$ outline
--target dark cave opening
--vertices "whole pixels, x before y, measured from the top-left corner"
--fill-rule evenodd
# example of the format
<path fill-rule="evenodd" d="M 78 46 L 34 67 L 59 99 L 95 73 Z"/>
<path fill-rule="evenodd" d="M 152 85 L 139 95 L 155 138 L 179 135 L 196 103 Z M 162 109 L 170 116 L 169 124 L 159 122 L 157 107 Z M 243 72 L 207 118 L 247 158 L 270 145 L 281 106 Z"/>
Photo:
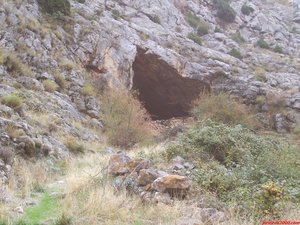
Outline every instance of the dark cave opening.
<path fill-rule="evenodd" d="M 144 105 L 147 110 L 150 114 L 153 120 L 163 120 L 175 117 L 185 117 L 189 115 L 190 107 L 193 100 L 199 96 L 199 94 L 205 90 L 209 90 L 209 86 L 205 83 L 198 80 L 183 77 L 172 67 L 162 60 L 156 54 L 147 54 L 145 49 L 137 48 L 137 55 L 133 64 L 134 75 L 133 80 L 133 90 L 137 90 L 139 94 L 139 99 Z"/>

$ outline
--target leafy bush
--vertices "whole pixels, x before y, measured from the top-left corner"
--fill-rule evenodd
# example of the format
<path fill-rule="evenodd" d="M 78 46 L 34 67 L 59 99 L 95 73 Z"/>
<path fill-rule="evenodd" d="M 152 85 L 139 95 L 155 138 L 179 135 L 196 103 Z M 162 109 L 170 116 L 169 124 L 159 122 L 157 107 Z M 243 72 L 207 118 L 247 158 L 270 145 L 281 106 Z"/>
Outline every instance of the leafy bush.
<path fill-rule="evenodd" d="M 58 84 L 59 88 L 62 90 L 66 88 L 67 84 L 66 80 L 65 79 L 61 74 L 57 73 L 54 75 L 55 83 Z"/>
<path fill-rule="evenodd" d="M 71 6 L 69 1 L 67 0 L 38 0 L 38 3 L 40 7 L 41 7 L 43 11 L 49 14 L 55 14 L 59 13 L 66 14 L 66 15 L 70 13 Z"/>
<path fill-rule="evenodd" d="M 14 109 L 19 109 L 21 108 L 23 103 L 22 98 L 17 95 L 17 94 L 14 93 L 12 94 L 5 96 L 1 99 L 1 103 L 5 105 Z"/>
<path fill-rule="evenodd" d="M 231 35 L 232 40 L 233 40 L 238 43 L 240 44 L 245 42 L 244 38 L 241 36 L 239 32 L 236 33 Z"/>
<path fill-rule="evenodd" d="M 19 75 L 30 76 L 32 75 L 32 73 L 31 69 L 20 60 L 16 55 L 5 50 L 0 48 L 0 65 L 3 65 L 7 67 L 8 72 L 14 73 Z"/>
<path fill-rule="evenodd" d="M 202 41 L 200 37 L 195 33 L 192 32 L 188 34 L 188 38 L 195 42 L 196 43 L 200 45 L 202 45 Z"/>
<path fill-rule="evenodd" d="M 257 42 L 257 44 L 260 48 L 269 49 L 270 47 L 268 43 L 262 38 L 260 38 Z"/>
<path fill-rule="evenodd" d="M 238 52 L 238 50 L 234 48 L 230 50 L 232 51 L 229 52 L 229 56 L 230 55 L 236 58 L 241 59 L 243 58 L 240 52 L 239 50 Z"/>
<path fill-rule="evenodd" d="M 44 80 L 43 83 L 43 85 L 46 91 L 51 92 L 51 93 L 57 90 L 58 88 L 58 86 L 55 81 L 47 79 L 48 80 Z"/>
<path fill-rule="evenodd" d="M 120 12 L 118 10 L 114 9 L 112 11 L 112 17 L 116 20 L 120 20 L 118 19 L 122 18 L 122 16 Z"/>
<path fill-rule="evenodd" d="M 193 102 L 192 113 L 197 119 L 203 119 L 208 118 L 218 122 L 229 124 L 241 124 L 245 126 L 252 127 L 256 127 L 256 123 L 254 119 L 250 109 L 246 105 L 242 104 L 235 100 L 228 94 L 224 93 L 214 94 L 209 94 L 203 93 L 198 99 Z"/>
<path fill-rule="evenodd" d="M 135 143 L 144 142 L 151 136 L 148 124 L 149 117 L 147 113 L 141 104 L 136 98 L 133 94 L 118 90 L 109 90 L 104 93 L 102 100 L 102 119 L 107 137 L 110 144 L 121 147 L 128 148 L 132 147 Z"/>
<path fill-rule="evenodd" d="M 278 45 L 276 45 L 274 49 L 274 52 L 281 54 L 285 53 L 284 52 L 282 47 Z"/>
<path fill-rule="evenodd" d="M 236 12 L 234 10 L 230 5 L 228 0 L 214 0 L 214 5 L 216 6 L 217 10 L 217 16 L 221 19 L 229 23 L 234 22 L 236 16 Z"/>
<path fill-rule="evenodd" d="M 160 17 L 157 15 L 151 16 L 153 15 L 150 15 L 148 16 L 151 21 L 158 24 L 161 24 Z"/>
<path fill-rule="evenodd" d="M 88 96 L 92 96 L 95 95 L 95 91 L 93 85 L 91 84 L 85 84 L 81 89 L 81 93 L 84 95 Z"/>
<path fill-rule="evenodd" d="M 209 33 L 209 28 L 208 24 L 193 13 L 192 12 L 188 12 L 186 15 L 186 20 L 189 24 L 191 26 L 197 30 L 197 34 L 201 36 L 205 35 Z"/>
<path fill-rule="evenodd" d="M 278 216 L 287 201 L 296 203 L 300 203 L 300 164 L 297 162 L 300 156 L 300 153 L 297 146 L 292 145 L 285 139 L 278 138 L 277 136 L 269 136 L 261 134 L 257 134 L 239 125 L 233 127 L 224 124 L 220 124 L 209 120 L 202 122 L 198 122 L 188 130 L 180 135 L 177 142 L 168 146 L 165 153 L 168 160 L 179 155 L 193 162 L 197 165 L 197 169 L 194 174 L 199 185 L 203 189 L 215 193 L 221 202 L 225 202 L 228 207 L 233 206 L 242 210 L 246 213 L 254 210 L 257 216 Z"/>
<path fill-rule="evenodd" d="M 244 4 L 241 9 L 241 12 L 245 15 L 250 15 L 253 11 L 254 13 L 254 9 L 252 7 L 245 4 Z"/>

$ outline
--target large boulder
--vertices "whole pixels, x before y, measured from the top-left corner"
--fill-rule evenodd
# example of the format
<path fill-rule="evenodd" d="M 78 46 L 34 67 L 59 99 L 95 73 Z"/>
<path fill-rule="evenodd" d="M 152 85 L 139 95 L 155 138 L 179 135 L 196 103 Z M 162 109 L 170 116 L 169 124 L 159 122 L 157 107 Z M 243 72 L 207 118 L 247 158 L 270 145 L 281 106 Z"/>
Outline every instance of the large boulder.
<path fill-rule="evenodd" d="M 157 191 L 163 193 L 168 193 L 172 196 L 180 197 L 184 197 L 187 195 L 192 184 L 191 179 L 190 181 L 187 177 L 176 175 L 165 175 L 167 176 L 160 177 L 155 180 L 152 185 L 152 188 Z"/>
<path fill-rule="evenodd" d="M 152 169 L 142 169 L 141 171 L 140 169 L 138 180 L 138 185 L 141 186 L 145 186 L 152 183 L 154 181 L 158 178 L 160 177 L 160 175 L 156 170 Z"/>
<path fill-rule="evenodd" d="M 151 166 L 149 160 L 141 159 L 132 159 L 127 155 L 123 152 L 118 152 L 120 153 L 115 154 L 110 157 L 108 168 L 108 173 L 113 176 L 118 176 L 133 172 L 138 172 L 143 169 L 147 169 Z"/>

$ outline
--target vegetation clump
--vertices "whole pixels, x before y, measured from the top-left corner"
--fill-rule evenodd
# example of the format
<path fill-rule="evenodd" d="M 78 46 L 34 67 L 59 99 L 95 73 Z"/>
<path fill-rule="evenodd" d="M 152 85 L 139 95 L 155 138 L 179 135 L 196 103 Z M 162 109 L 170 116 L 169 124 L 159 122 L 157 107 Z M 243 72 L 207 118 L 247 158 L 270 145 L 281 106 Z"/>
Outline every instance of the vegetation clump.
<path fill-rule="evenodd" d="M 201 37 L 200 37 L 195 33 L 191 32 L 188 34 L 188 38 L 194 42 L 200 45 L 202 45 L 202 42 Z"/>
<path fill-rule="evenodd" d="M 242 213 L 254 212 L 254 216 L 261 217 L 269 216 L 274 217 L 278 217 L 287 204 L 299 204 L 300 200 L 300 191 L 299 187 L 300 181 L 300 165 L 296 162 L 300 155 L 297 146 L 289 144 L 286 140 L 271 136 L 257 134 L 248 129 L 238 125 L 231 126 L 209 120 L 199 121 L 186 132 L 181 134 L 175 144 L 170 144 L 164 155 L 169 159 L 179 156 L 194 162 L 197 166 L 195 174 L 199 187 L 217 196 L 219 200 L 228 206 L 243 210 Z"/>
<path fill-rule="evenodd" d="M 266 49 L 270 49 L 270 47 L 268 43 L 262 38 L 261 38 L 257 41 L 257 45 L 261 48 Z"/>
<path fill-rule="evenodd" d="M 161 21 L 159 16 L 157 15 L 150 15 L 148 16 L 151 21 L 158 24 L 161 24 Z"/>
<path fill-rule="evenodd" d="M 221 19 L 229 23 L 234 22 L 236 16 L 236 12 L 234 10 L 230 5 L 230 1 L 228 0 L 214 0 L 214 4 L 217 9 L 217 16 Z"/>
<path fill-rule="evenodd" d="M 146 111 L 141 104 L 136 98 L 134 94 L 123 91 L 117 90 L 107 90 L 104 94 L 102 100 L 102 120 L 105 128 L 105 132 L 108 138 L 108 141 L 111 145 L 127 148 L 133 147 L 132 146 L 137 143 L 146 142 L 151 135 L 148 124 L 149 116 Z"/>
<path fill-rule="evenodd" d="M 42 9 L 45 12 L 52 15 L 61 13 L 65 15 L 66 15 L 70 14 L 71 6 L 69 0 L 38 0 L 38 3 L 39 5 Z"/>
<path fill-rule="evenodd" d="M 95 90 L 92 84 L 87 83 L 87 84 L 84 85 L 81 89 L 81 93 L 86 96 L 91 96 L 95 95 Z"/>
<path fill-rule="evenodd" d="M 239 50 L 238 52 L 238 50 L 234 48 L 230 50 L 232 51 L 229 52 L 229 56 L 230 55 L 236 58 L 241 59 L 243 58 L 240 52 Z"/>
<path fill-rule="evenodd" d="M 1 103 L 5 105 L 14 109 L 19 109 L 21 108 L 23 103 L 22 98 L 17 95 L 18 94 L 13 93 L 12 94 L 5 96 L 1 99 Z"/>
<path fill-rule="evenodd" d="M 47 79 L 48 80 L 44 80 L 43 83 L 43 85 L 46 91 L 49 92 L 53 93 L 53 92 L 57 91 L 57 90 L 59 87 L 56 83 L 55 81 Z"/>
<path fill-rule="evenodd" d="M 241 12 L 245 15 L 249 15 L 254 12 L 254 9 L 250 6 L 249 6 L 246 4 L 244 4 L 241 9 Z"/>
<path fill-rule="evenodd" d="M 198 16 L 191 12 L 188 12 L 185 17 L 187 22 L 189 23 L 189 25 L 197 30 L 197 34 L 200 36 L 201 36 L 205 35 L 209 33 L 209 25 L 204 21 L 198 17 Z"/>
<path fill-rule="evenodd" d="M 204 93 L 197 99 L 193 103 L 192 114 L 195 118 L 200 120 L 205 119 L 211 119 L 215 121 L 220 122 L 231 125 L 236 124 L 241 124 L 250 128 L 256 127 L 256 122 L 252 114 L 250 109 L 245 105 L 240 103 L 231 96 L 225 93 L 213 94 L 208 94 Z"/>

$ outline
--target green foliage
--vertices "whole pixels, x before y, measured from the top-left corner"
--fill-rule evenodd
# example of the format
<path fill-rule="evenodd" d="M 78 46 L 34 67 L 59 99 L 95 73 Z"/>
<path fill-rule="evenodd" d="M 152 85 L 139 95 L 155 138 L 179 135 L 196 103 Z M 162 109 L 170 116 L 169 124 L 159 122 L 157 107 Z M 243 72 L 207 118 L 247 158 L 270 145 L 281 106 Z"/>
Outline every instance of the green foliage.
<path fill-rule="evenodd" d="M 112 17 L 116 20 L 120 20 L 118 19 L 122 18 L 122 16 L 120 12 L 116 9 L 113 9 L 112 12 Z"/>
<path fill-rule="evenodd" d="M 85 0 L 77 0 L 78 2 L 84 4 L 85 2 Z"/>
<path fill-rule="evenodd" d="M 275 217 L 279 215 L 287 202 L 300 203 L 300 165 L 298 161 L 300 154 L 298 147 L 290 144 L 287 140 L 272 136 L 257 134 L 239 125 L 231 126 L 209 121 L 198 122 L 188 130 L 180 135 L 177 142 L 168 146 L 165 155 L 169 160 L 179 155 L 197 164 L 197 169 L 195 173 L 196 179 L 201 188 L 215 194 L 221 202 L 224 202 L 229 207 L 233 206 L 241 209 L 243 213 L 255 212 L 256 217 L 266 216 Z"/>
<path fill-rule="evenodd" d="M 0 65 L 3 65 L 7 67 L 8 72 L 15 74 L 27 76 L 31 76 L 32 74 L 32 72 L 30 68 L 26 65 L 14 54 L 5 50 L 0 48 Z"/>
<path fill-rule="evenodd" d="M 239 32 L 236 33 L 231 35 L 232 40 L 233 40 L 238 43 L 241 44 L 245 42 L 244 38 L 241 36 Z"/>
<path fill-rule="evenodd" d="M 236 12 L 234 10 L 230 5 L 228 0 L 214 0 L 214 4 L 217 9 L 217 16 L 221 19 L 229 23 L 234 22 L 236 16 Z"/>
<path fill-rule="evenodd" d="M 285 53 L 284 52 L 282 47 L 278 45 L 276 45 L 274 49 L 274 52 L 281 54 Z"/>
<path fill-rule="evenodd" d="M 261 38 L 257 41 L 257 45 L 261 48 L 268 49 L 270 49 L 270 47 L 268 43 L 262 38 Z"/>
<path fill-rule="evenodd" d="M 112 145 L 121 147 L 125 148 L 129 148 L 138 143 L 142 143 L 147 141 L 151 135 L 148 124 L 149 117 L 147 113 L 139 101 L 135 97 L 133 94 L 122 91 L 116 90 L 109 90 L 104 93 L 102 100 L 102 119 L 105 129 L 105 133 L 108 138 L 108 142 Z"/>
<path fill-rule="evenodd" d="M 14 109 L 17 109 L 21 108 L 23 103 L 22 98 L 17 95 L 18 94 L 13 93 L 12 94 L 5 96 L 1 99 L 1 103 L 5 105 Z"/>
<path fill-rule="evenodd" d="M 82 87 L 80 91 L 81 91 L 82 94 L 88 96 L 92 96 L 96 94 L 95 91 L 94 86 L 91 84 L 88 83 L 86 84 Z"/>
<path fill-rule="evenodd" d="M 44 193 L 38 205 L 34 207 L 28 208 L 25 211 L 25 213 L 22 219 L 26 223 L 23 223 L 29 225 L 34 224 L 40 224 L 46 220 L 54 217 L 55 216 L 58 210 L 58 202 L 56 198 L 52 197 L 47 193 Z"/>
<path fill-rule="evenodd" d="M 245 15 L 249 15 L 254 12 L 254 9 L 252 7 L 245 4 L 244 4 L 241 9 L 241 12 Z"/>
<path fill-rule="evenodd" d="M 208 24 L 193 13 L 192 12 L 188 12 L 185 17 L 187 22 L 188 22 L 190 26 L 191 26 L 197 30 L 197 34 L 201 36 L 205 35 L 209 33 L 209 28 Z"/>
<path fill-rule="evenodd" d="M 253 116 L 250 110 L 246 105 L 242 104 L 235 100 L 228 94 L 224 93 L 214 94 L 207 94 L 203 93 L 200 97 L 193 102 L 192 114 L 193 114 L 195 118 L 200 119 L 206 119 L 208 118 L 218 122 L 221 122 L 227 124 L 241 124 L 248 127 L 255 128 L 256 126 L 256 122 L 253 118 Z"/>
<path fill-rule="evenodd" d="M 39 5 L 42 9 L 45 12 L 52 15 L 53 14 L 57 14 L 61 13 L 67 15 L 70 13 L 71 6 L 69 1 L 67 0 L 38 0 L 38 3 Z"/>
<path fill-rule="evenodd" d="M 190 32 L 187 37 L 196 43 L 200 45 L 202 45 L 202 42 L 201 37 L 199 37 L 196 33 Z"/>
<path fill-rule="evenodd" d="M 159 16 L 157 15 L 152 15 L 154 16 L 150 15 L 148 16 L 151 21 L 158 24 L 161 24 L 161 21 Z"/>
<path fill-rule="evenodd" d="M 241 59 L 243 58 L 241 54 L 237 49 L 233 48 L 234 49 L 231 49 L 230 53 L 229 51 L 229 55 L 230 55 L 236 58 Z"/>
<path fill-rule="evenodd" d="M 214 32 L 217 33 L 222 33 L 222 30 L 220 28 L 216 27 L 215 28 Z"/>
<path fill-rule="evenodd" d="M 57 85 L 55 81 L 47 79 L 48 80 L 44 80 L 43 83 L 43 85 L 45 89 L 47 92 L 51 92 L 51 93 L 57 90 L 59 86 Z"/>

